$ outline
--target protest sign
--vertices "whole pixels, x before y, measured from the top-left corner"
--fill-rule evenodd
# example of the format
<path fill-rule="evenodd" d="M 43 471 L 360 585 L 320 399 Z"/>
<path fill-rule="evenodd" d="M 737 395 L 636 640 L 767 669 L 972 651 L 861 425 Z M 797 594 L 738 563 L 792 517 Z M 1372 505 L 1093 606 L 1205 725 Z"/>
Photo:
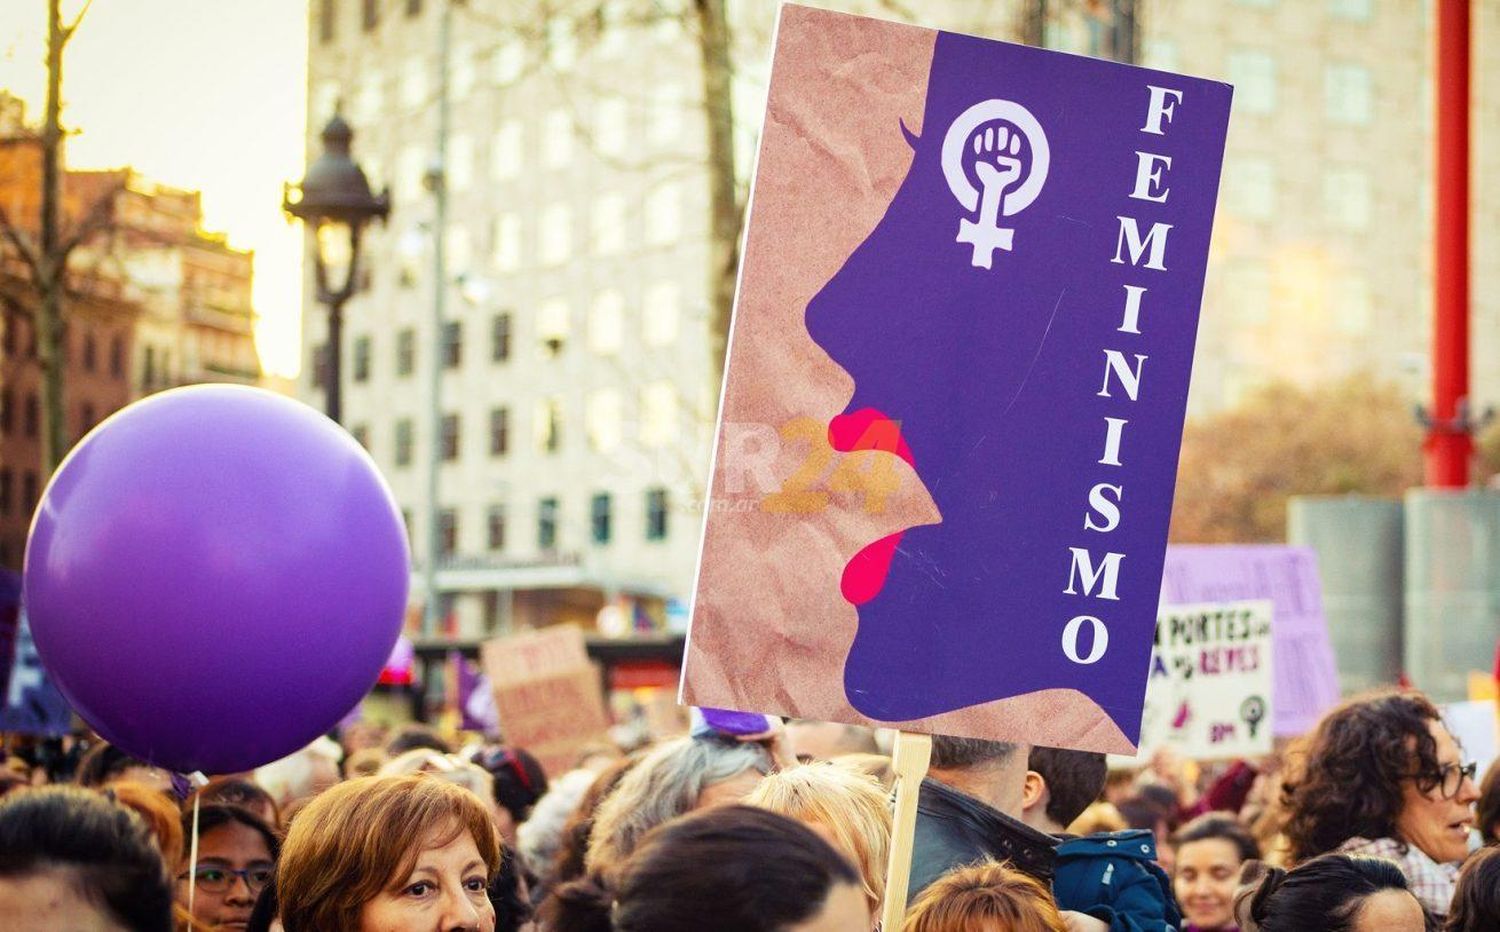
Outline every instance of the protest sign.
<path fill-rule="evenodd" d="M 1228 85 L 987 40 L 789 5 L 782 8 L 749 216 L 681 691 L 691 704 L 957 735 L 1130 753 L 1138 736 L 1201 292 L 1230 100 Z"/>
<path fill-rule="evenodd" d="M 1273 736 L 1295 736 L 1308 732 L 1339 697 L 1337 673 L 1324 614 L 1317 556 L 1311 548 L 1276 545 L 1174 545 L 1168 549 L 1160 599 L 1165 606 L 1236 600 L 1269 599 L 1273 605 L 1272 635 L 1276 660 L 1273 676 Z"/>
<path fill-rule="evenodd" d="M 1253 757 L 1272 751 L 1273 619 L 1271 602 L 1258 600 L 1185 606 L 1163 606 L 1159 617 L 1142 724 L 1140 755 L 1148 755 L 1162 746 L 1171 746 L 1184 757 L 1202 760 Z"/>
<path fill-rule="evenodd" d="M 609 721 L 604 704 L 599 673 L 589 660 L 582 631 L 576 625 L 561 625 L 492 640 L 481 645 L 481 663 L 493 689 L 495 708 L 504 742 L 529 750 L 552 776 L 572 768 L 581 749 L 590 743 L 606 740 Z"/>
<path fill-rule="evenodd" d="M 0 731 L 54 737 L 68 734 L 72 720 L 72 710 L 45 669 L 35 645 L 24 611 L 15 613 L 13 658 L 5 691 L 0 694 Z"/>

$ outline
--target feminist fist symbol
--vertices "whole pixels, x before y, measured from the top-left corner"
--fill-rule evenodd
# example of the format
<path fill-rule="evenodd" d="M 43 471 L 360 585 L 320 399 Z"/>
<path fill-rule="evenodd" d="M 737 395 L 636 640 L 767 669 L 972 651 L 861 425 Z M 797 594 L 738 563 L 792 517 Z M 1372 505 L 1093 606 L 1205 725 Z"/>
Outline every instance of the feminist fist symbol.
<path fill-rule="evenodd" d="M 952 123 L 945 136 L 942 151 L 942 167 L 951 192 L 967 211 L 978 211 L 977 219 L 961 218 L 956 242 L 973 245 L 972 265 L 990 269 L 995 249 L 1012 250 L 1014 229 L 999 226 L 1000 217 L 1014 215 L 1034 201 L 1045 181 L 1050 159 L 1047 140 L 1042 128 L 1029 111 L 1014 102 L 994 99 L 972 105 Z M 980 157 L 974 166 L 983 190 L 976 190 L 963 169 L 964 147 L 971 139 L 974 152 Z M 1023 136 L 1031 152 L 1030 173 L 1024 173 L 1020 155 Z M 978 127 L 1001 120 L 1005 125 L 989 126 L 980 134 Z"/>

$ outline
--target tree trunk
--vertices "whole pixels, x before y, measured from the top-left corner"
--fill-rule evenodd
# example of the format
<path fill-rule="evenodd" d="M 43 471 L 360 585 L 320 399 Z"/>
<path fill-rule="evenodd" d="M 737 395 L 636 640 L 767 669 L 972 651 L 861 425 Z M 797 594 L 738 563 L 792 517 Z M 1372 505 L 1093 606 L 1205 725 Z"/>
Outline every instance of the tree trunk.
<path fill-rule="evenodd" d="M 48 0 L 48 79 L 44 126 L 42 132 L 42 185 L 39 258 L 36 282 L 40 299 L 36 321 L 38 350 L 42 381 L 41 407 L 42 412 L 41 461 L 43 477 L 50 477 L 67 450 L 62 341 L 63 337 L 62 317 L 66 279 L 66 257 L 60 249 L 61 167 L 60 89 L 63 47 L 66 41 L 60 17 L 60 0 Z"/>
<path fill-rule="evenodd" d="M 710 201 L 710 251 L 709 274 L 710 318 L 710 346 L 715 368 L 714 388 L 718 387 L 723 375 L 739 258 L 739 238 L 742 212 L 737 193 L 733 131 L 732 81 L 725 0 L 695 0 L 704 82 L 704 108 L 707 130 Z"/>

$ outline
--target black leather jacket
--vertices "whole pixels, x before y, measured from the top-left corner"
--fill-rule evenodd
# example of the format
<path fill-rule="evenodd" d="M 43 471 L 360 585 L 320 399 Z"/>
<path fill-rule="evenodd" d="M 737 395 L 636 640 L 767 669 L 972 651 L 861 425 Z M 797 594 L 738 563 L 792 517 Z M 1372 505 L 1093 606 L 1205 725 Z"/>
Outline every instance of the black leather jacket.
<path fill-rule="evenodd" d="M 910 889 L 912 901 L 927 886 L 952 869 L 986 859 L 1010 862 L 1011 866 L 1037 879 L 1050 890 L 1055 869 L 1057 839 L 1004 814 L 981 801 L 928 777 L 921 786 L 915 830 Z"/>

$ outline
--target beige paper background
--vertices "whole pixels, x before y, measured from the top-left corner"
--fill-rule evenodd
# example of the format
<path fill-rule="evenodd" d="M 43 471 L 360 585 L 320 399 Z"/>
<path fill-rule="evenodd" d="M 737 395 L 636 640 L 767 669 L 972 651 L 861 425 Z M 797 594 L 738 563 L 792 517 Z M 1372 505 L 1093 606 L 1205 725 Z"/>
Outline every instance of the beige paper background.
<path fill-rule="evenodd" d="M 935 31 L 789 5 L 782 11 L 736 308 L 721 423 L 780 427 L 802 417 L 824 424 L 843 411 L 852 395 L 853 380 L 812 341 L 803 322 L 806 305 L 877 225 L 909 168 L 911 156 L 899 123 L 919 136 Z M 834 495 L 828 507 L 805 514 L 767 513 L 758 504 L 808 462 L 807 440 L 784 439 L 771 469 L 773 488 L 757 488 L 737 451 L 726 451 L 730 432 L 721 428 L 684 673 L 683 701 L 696 705 L 1126 754 L 1134 747 L 1100 708 L 1077 690 L 1046 690 L 909 722 L 874 722 L 855 711 L 844 696 L 842 670 L 857 627 L 857 610 L 840 595 L 840 578 L 849 559 L 867 544 L 907 527 L 939 521 L 935 506 L 915 473 L 894 454 L 850 454 L 888 457 L 899 483 L 880 511 L 869 511 L 858 497 Z M 833 468 L 845 457 L 819 440 Z M 996 647 L 1003 645 L 1003 625 L 997 624 Z"/>

